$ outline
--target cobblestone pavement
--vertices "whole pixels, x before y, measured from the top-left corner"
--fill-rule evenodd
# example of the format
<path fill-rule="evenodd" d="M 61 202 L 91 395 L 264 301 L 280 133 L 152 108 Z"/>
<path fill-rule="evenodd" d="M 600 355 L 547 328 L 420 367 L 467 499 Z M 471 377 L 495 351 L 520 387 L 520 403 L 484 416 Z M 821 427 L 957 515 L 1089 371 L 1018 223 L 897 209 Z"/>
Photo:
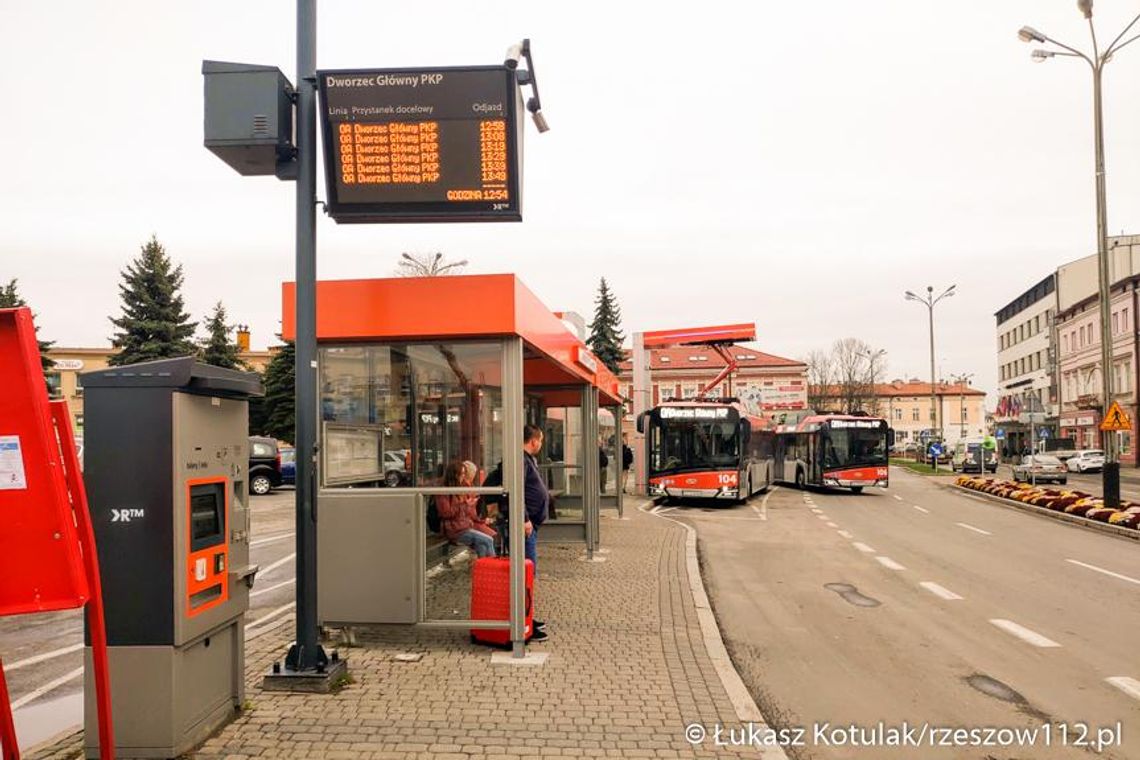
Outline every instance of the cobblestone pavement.
<path fill-rule="evenodd" d="M 739 726 L 740 722 L 706 651 L 686 570 L 684 527 L 629 508 L 630 520 L 602 519 L 603 562 L 586 562 L 580 545 L 540 546 L 536 600 L 537 614 L 548 622 L 550 640 L 530 646 L 531 651 L 550 653 L 546 664 L 534 667 L 491 665 L 491 650 L 471 643 L 467 632 L 407 627 L 357 628 L 357 646 L 338 649 L 348 661 L 352 682 L 333 696 L 262 692 L 259 681 L 273 659 L 282 657 L 292 626 L 284 625 L 247 643 L 247 711 L 203 745 L 194 756 L 200 760 L 263 758 L 429 758 L 447 760 L 464 758 L 609 757 L 664 758 L 758 756 L 758 751 L 690 745 L 683 732 L 688 724 Z M 53 760 L 69 756 L 57 746 L 36 756 Z M 411 652 L 423 654 L 419 662 L 398 662 L 394 655 Z"/>

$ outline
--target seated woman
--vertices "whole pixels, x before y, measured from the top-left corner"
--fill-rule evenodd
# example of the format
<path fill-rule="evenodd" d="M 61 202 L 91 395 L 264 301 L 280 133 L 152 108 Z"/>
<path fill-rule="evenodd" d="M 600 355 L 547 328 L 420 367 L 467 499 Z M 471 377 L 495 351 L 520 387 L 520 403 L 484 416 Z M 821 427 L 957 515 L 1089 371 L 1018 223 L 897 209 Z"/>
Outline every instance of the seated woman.
<path fill-rule="evenodd" d="M 442 531 L 448 540 L 454 543 L 471 547 L 478 557 L 495 557 L 494 539 L 495 531 L 477 514 L 478 497 L 473 494 L 447 494 L 434 496 L 436 509 L 440 519 Z M 449 487 L 472 487 L 477 469 L 473 463 L 457 461 L 450 464 L 445 471 L 443 485 Z"/>

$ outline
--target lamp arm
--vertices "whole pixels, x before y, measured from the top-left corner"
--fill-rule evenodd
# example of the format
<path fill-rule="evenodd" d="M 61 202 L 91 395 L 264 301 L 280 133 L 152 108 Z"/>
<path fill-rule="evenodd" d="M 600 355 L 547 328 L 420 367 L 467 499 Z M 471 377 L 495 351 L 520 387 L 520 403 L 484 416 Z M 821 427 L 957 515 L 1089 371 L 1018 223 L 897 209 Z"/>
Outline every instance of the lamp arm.
<path fill-rule="evenodd" d="M 1096 66 L 1092 59 L 1082 52 L 1074 48 L 1049 37 L 1042 35 L 1045 40 L 1064 49 L 1073 55 L 1083 59 L 1095 70 Z"/>
<path fill-rule="evenodd" d="M 1137 38 L 1135 36 L 1130 39 L 1118 47 L 1117 44 L 1140 19 L 1139 13 L 1120 33 L 1106 49 L 1104 57 L 1106 61 L 1111 55 L 1114 52 Z"/>
<path fill-rule="evenodd" d="M 1124 47 L 1140 38 L 1140 34 L 1138 34 L 1117 45 L 1108 52 L 1105 59 L 1106 61 L 1117 52 Z"/>

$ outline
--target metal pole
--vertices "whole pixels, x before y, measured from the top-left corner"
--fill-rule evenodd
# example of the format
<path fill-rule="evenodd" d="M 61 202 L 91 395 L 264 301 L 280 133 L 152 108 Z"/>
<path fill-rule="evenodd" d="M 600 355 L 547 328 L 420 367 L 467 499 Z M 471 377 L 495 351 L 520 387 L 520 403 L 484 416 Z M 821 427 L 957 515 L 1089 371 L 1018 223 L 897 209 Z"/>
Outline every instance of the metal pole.
<path fill-rule="evenodd" d="M 933 425 L 932 434 L 932 440 L 936 431 L 940 430 L 938 423 L 938 411 L 936 407 L 935 362 L 933 319 L 933 286 L 928 286 L 928 297 L 927 301 L 929 318 L 930 367 L 931 385 L 931 405 L 932 415 L 931 424 Z M 931 453 L 932 469 L 937 470 L 937 456 Z"/>
<path fill-rule="evenodd" d="M 525 657 L 525 503 L 523 453 L 524 400 L 523 351 L 522 340 L 516 336 L 503 340 L 503 483 L 508 493 L 508 544 L 510 548 L 509 584 L 510 590 L 510 632 L 513 656 L 519 658 Z"/>
<path fill-rule="evenodd" d="M 1096 198 L 1101 335 L 1102 391 L 1103 395 L 1102 418 L 1106 415 L 1112 403 L 1112 380 L 1113 364 L 1112 335 L 1110 329 L 1111 303 L 1110 263 L 1107 242 L 1106 193 L 1101 76 L 1105 59 L 1100 59 L 1093 67 Z M 1119 463 L 1116 448 L 1116 432 L 1105 430 L 1102 434 L 1102 443 L 1105 453 L 1105 464 L 1103 470 L 1103 495 L 1105 506 L 1111 508 L 1120 507 Z"/>
<path fill-rule="evenodd" d="M 316 364 L 316 93 L 315 89 L 316 43 L 316 0 L 297 0 L 297 94 L 296 125 L 298 172 L 296 188 L 296 382 L 295 409 L 297 468 L 295 496 L 296 512 L 296 639 L 286 659 L 287 671 L 311 671 L 325 660 L 318 642 L 316 528 L 317 502 L 315 468 L 317 400 Z"/>

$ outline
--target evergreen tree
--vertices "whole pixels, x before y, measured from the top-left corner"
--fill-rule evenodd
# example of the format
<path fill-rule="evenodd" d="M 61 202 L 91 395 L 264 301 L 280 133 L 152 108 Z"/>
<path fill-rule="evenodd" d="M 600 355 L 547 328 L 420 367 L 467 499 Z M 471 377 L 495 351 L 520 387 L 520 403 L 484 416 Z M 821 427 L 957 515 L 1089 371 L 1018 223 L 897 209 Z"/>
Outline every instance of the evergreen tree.
<path fill-rule="evenodd" d="M 174 266 L 156 237 L 152 237 L 142 248 L 139 256 L 121 273 L 123 282 L 119 285 L 122 301 L 122 317 L 110 319 L 119 330 L 112 339 L 113 345 L 123 350 L 110 358 L 110 365 L 117 366 L 151 360 L 196 354 L 197 350 L 191 340 L 197 323 L 187 322 L 189 316 L 183 309 L 183 299 L 179 291 L 183 283 L 182 265 Z"/>
<path fill-rule="evenodd" d="M 213 314 L 206 319 L 205 326 L 207 333 L 207 338 L 200 342 L 200 361 L 215 366 L 232 369 L 242 368 L 243 364 L 239 358 L 239 346 L 230 340 L 229 334 L 231 326 L 226 323 L 227 313 L 220 300 L 216 305 Z"/>
<path fill-rule="evenodd" d="M 6 286 L 0 287 L 0 308 L 14 308 L 28 305 L 18 293 L 17 279 L 12 279 Z M 54 341 L 38 341 L 42 368 L 46 374 L 54 365 L 54 361 L 47 356 L 48 350 L 54 345 Z M 38 336 L 38 326 L 36 330 Z"/>
<path fill-rule="evenodd" d="M 295 344 L 287 340 L 285 345 L 274 355 L 266 370 L 264 380 L 265 393 L 264 404 L 265 421 L 262 432 L 268 436 L 293 443 L 295 432 Z"/>
<path fill-rule="evenodd" d="M 586 343 L 591 350 L 615 375 L 619 373 L 620 363 L 624 357 L 622 346 L 624 335 L 620 332 L 621 312 L 616 300 L 603 277 L 600 282 L 593 322 L 589 325 L 590 333 Z"/>
<path fill-rule="evenodd" d="M 268 412 L 266 404 L 266 400 L 264 396 L 254 397 L 249 399 L 248 414 L 248 434 L 259 436 L 267 435 L 266 431 L 268 424 Z M 264 387 L 265 379 L 264 373 L 253 370 Z"/>

